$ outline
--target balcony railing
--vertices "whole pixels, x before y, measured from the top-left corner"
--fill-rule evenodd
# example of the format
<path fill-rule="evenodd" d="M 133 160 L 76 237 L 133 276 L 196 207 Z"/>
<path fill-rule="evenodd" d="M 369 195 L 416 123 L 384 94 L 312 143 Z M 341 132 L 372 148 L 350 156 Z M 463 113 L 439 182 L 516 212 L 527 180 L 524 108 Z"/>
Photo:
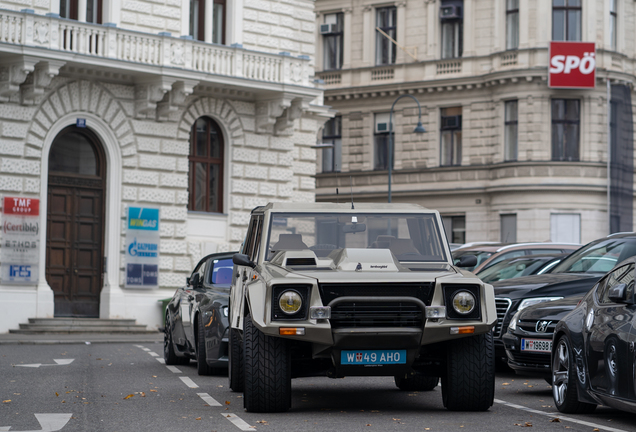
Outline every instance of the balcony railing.
<path fill-rule="evenodd" d="M 309 59 L 279 54 L 272 54 L 247 50 L 239 46 L 228 46 L 211 44 L 184 38 L 176 38 L 166 34 L 156 35 L 54 17 L 37 15 L 32 13 L 0 10 L 0 43 L 13 44 L 30 47 L 41 48 L 153 66 L 169 67 L 276 83 L 310 86 L 309 76 L 310 72 Z"/>

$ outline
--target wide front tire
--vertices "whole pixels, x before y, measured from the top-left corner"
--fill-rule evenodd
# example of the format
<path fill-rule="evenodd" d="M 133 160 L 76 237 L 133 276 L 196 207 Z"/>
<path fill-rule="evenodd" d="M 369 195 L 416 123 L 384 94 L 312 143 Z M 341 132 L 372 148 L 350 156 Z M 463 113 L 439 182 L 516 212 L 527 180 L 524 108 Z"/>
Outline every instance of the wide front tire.
<path fill-rule="evenodd" d="M 268 336 L 262 333 L 253 323 L 250 315 L 245 316 L 243 338 L 245 372 L 244 395 L 244 407 L 249 412 L 285 412 L 291 407 L 291 359 L 287 340 L 280 338 Z"/>
<path fill-rule="evenodd" d="M 228 372 L 229 386 L 232 391 L 237 392 L 243 392 L 244 388 L 244 374 L 243 351 L 243 343 L 237 330 L 230 327 L 229 329 Z"/>
<path fill-rule="evenodd" d="M 444 406 L 451 411 L 486 411 L 493 405 L 494 399 L 495 375 L 495 359 L 494 344 L 492 331 L 485 334 L 458 339 L 449 343 L 447 349 L 447 371 L 446 376 L 442 377 L 442 394 Z"/>
<path fill-rule="evenodd" d="M 401 390 L 406 391 L 430 391 L 434 390 L 437 386 L 439 382 L 439 378 L 437 377 L 426 376 L 419 374 L 413 374 L 415 375 L 401 376 L 395 376 L 394 378 L 396 386 Z"/>
<path fill-rule="evenodd" d="M 596 408 L 596 404 L 591 404 L 579 401 L 576 381 L 577 377 L 576 366 L 573 352 L 570 341 L 566 335 L 562 335 L 558 340 L 556 344 L 556 348 L 552 360 L 552 382 L 553 396 L 556 408 L 562 413 L 575 414 L 590 413 Z"/>
<path fill-rule="evenodd" d="M 197 321 L 196 358 L 197 364 L 197 369 L 198 375 L 211 375 L 217 372 L 214 367 L 210 367 L 207 363 L 207 359 L 205 337 L 205 328 L 200 314 L 199 313 Z"/>

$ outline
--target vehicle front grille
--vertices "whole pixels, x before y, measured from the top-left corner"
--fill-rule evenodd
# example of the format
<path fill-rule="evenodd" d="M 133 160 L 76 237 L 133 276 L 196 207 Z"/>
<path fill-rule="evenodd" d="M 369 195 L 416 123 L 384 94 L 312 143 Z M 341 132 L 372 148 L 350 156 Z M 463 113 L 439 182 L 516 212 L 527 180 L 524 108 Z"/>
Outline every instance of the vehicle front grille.
<path fill-rule="evenodd" d="M 522 320 L 517 323 L 517 327 L 529 333 L 535 333 L 538 337 L 548 339 L 552 339 L 552 336 L 559 321 L 550 322 L 547 326 L 545 332 L 537 332 L 537 320 Z"/>
<path fill-rule="evenodd" d="M 546 368 L 550 367 L 551 357 L 549 353 L 529 353 L 515 352 L 507 351 L 510 352 L 513 358 L 513 361 L 519 364 L 538 367 L 542 368 Z"/>
<path fill-rule="evenodd" d="M 424 322 L 423 312 L 416 304 L 406 301 L 392 301 L 388 299 L 383 303 L 361 301 L 341 303 L 332 307 L 330 321 L 332 328 L 385 327 L 422 327 Z M 402 284 L 380 283 L 378 284 L 320 284 L 320 293 L 323 304 L 327 305 L 336 298 L 353 296 L 358 297 L 414 297 L 429 305 L 432 297 L 434 287 L 432 283 L 418 284 Z"/>
<path fill-rule="evenodd" d="M 501 336 L 502 329 L 503 325 L 503 321 L 511 305 L 511 300 L 506 298 L 495 298 L 496 307 L 497 313 L 497 322 L 493 331 L 495 337 L 497 338 Z"/>

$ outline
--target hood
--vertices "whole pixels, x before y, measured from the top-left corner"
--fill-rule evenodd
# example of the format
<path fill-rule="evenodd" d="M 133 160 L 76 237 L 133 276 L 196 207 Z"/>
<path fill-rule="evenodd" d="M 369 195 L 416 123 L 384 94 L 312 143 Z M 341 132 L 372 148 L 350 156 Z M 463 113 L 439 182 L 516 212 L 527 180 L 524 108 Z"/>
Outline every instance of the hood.
<path fill-rule="evenodd" d="M 541 297 L 550 297 L 559 296 L 564 297 L 577 296 L 581 296 L 588 292 L 602 276 L 602 274 L 568 273 L 557 273 L 555 274 L 549 274 L 535 275 L 499 281 L 492 284 L 494 288 L 496 297 L 500 297 L 509 298 L 513 300 L 522 298 Z"/>
<path fill-rule="evenodd" d="M 535 321 L 544 320 L 556 322 L 561 320 L 566 315 L 576 307 L 583 296 L 581 295 L 577 295 L 559 300 L 541 303 L 523 309 L 518 316 L 519 320 L 528 321 Z"/>
<path fill-rule="evenodd" d="M 348 248 L 334 251 L 326 257 L 317 257 L 312 250 L 282 251 L 276 254 L 269 263 L 264 263 L 270 273 L 279 277 L 308 277 L 324 282 L 330 281 L 368 283 L 397 281 L 402 282 L 425 281 L 431 281 L 439 277 L 456 275 L 457 271 L 447 263 L 400 263 L 388 249 Z"/>

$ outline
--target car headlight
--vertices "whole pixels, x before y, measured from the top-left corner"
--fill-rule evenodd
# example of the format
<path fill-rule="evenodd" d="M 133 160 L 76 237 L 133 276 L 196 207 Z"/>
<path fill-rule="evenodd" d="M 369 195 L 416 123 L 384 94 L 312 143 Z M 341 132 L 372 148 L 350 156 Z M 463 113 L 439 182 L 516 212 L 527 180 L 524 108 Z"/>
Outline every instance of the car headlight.
<path fill-rule="evenodd" d="M 523 300 L 520 304 L 517 310 L 520 311 L 525 308 L 532 305 L 544 302 L 559 300 L 563 298 L 564 297 L 539 297 L 535 298 L 532 298 Z"/>
<path fill-rule="evenodd" d="M 454 294 L 452 300 L 452 305 L 454 310 L 458 313 L 464 315 L 470 314 L 474 309 L 476 304 L 474 295 L 470 291 L 461 290 Z"/>
<path fill-rule="evenodd" d="M 511 332 L 516 330 L 520 312 L 518 310 L 512 317 L 508 327 L 508 330 Z"/>
<path fill-rule="evenodd" d="M 283 313 L 289 314 L 293 314 L 297 312 L 301 309 L 302 305 L 302 299 L 299 293 L 290 290 L 282 293 L 279 298 L 278 303 L 280 308 Z"/>

